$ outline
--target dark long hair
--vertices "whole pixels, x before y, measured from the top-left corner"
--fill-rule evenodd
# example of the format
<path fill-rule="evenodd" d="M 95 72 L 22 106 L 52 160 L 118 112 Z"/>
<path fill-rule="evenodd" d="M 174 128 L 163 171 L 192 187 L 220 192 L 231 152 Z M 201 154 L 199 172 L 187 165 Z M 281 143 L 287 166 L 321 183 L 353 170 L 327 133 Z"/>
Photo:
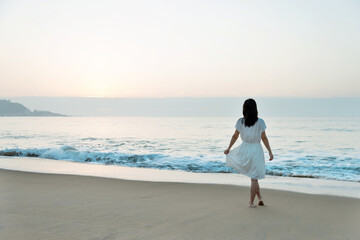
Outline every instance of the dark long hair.
<path fill-rule="evenodd" d="M 245 121 L 245 126 L 249 127 L 253 126 L 258 119 L 258 116 L 257 105 L 255 101 L 255 100 L 250 98 L 245 101 L 243 105 L 243 115 L 244 117 L 242 121 L 246 120 Z"/>

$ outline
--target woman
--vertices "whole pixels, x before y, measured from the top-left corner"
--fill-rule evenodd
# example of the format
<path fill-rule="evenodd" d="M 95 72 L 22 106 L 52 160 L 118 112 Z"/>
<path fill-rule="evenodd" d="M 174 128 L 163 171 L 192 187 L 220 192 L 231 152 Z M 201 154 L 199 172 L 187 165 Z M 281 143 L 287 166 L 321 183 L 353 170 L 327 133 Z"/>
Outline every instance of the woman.
<path fill-rule="evenodd" d="M 226 155 L 226 165 L 245 175 L 249 176 L 251 179 L 251 186 L 249 207 L 254 208 L 254 200 L 256 195 L 258 196 L 259 204 L 260 206 L 264 205 L 259 186 L 258 179 L 265 179 L 265 166 L 264 153 L 260 141 L 262 140 L 269 153 L 269 161 L 273 160 L 273 156 L 265 130 L 266 126 L 264 120 L 258 117 L 257 105 L 254 99 L 247 99 L 243 105 L 243 118 L 239 118 L 235 126 L 236 130 L 232 137 L 228 148 L 224 152 Z M 238 138 L 239 134 L 240 134 L 242 140 L 242 144 L 230 151 L 231 148 Z"/>

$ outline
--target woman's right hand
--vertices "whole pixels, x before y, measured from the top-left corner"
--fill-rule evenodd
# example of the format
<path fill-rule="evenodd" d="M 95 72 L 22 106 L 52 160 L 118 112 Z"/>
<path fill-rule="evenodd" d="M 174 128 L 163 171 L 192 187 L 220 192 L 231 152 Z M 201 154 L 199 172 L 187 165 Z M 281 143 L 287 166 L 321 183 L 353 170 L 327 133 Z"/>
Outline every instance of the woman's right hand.
<path fill-rule="evenodd" d="M 228 154 L 230 150 L 228 149 L 227 148 L 224 152 L 224 154 Z"/>
<path fill-rule="evenodd" d="M 269 161 L 272 161 L 274 157 L 272 153 L 270 151 L 269 155 L 270 159 L 269 157 Z"/>

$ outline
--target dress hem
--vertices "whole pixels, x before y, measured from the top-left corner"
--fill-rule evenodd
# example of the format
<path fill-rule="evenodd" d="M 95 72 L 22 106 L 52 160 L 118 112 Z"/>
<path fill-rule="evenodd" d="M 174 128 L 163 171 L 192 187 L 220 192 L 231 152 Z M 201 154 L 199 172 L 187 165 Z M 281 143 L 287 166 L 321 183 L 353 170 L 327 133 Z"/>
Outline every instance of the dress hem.
<path fill-rule="evenodd" d="M 240 171 L 236 168 L 227 163 L 226 162 L 226 166 L 230 167 L 236 171 L 240 174 L 244 175 L 252 179 L 261 180 L 261 179 L 265 179 L 265 175 L 264 177 L 253 177 L 241 171 Z"/>

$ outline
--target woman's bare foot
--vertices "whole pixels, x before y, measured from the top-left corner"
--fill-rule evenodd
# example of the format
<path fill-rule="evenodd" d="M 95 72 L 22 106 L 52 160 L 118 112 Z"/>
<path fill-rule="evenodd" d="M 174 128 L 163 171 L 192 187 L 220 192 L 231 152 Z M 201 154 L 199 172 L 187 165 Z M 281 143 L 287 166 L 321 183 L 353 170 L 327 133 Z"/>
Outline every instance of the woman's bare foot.
<path fill-rule="evenodd" d="M 251 208 L 255 208 L 257 206 L 253 204 L 254 203 L 249 202 L 249 207 Z"/>
<path fill-rule="evenodd" d="M 259 199 L 259 201 L 258 205 L 260 206 L 264 206 L 264 203 L 262 197 Z"/>

